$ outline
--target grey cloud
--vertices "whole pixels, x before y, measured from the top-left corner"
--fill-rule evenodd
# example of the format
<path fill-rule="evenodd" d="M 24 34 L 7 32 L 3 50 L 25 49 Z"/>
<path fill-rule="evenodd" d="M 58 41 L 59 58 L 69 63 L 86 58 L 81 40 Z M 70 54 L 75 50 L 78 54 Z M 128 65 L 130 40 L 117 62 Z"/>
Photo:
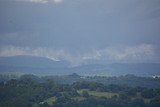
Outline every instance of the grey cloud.
<path fill-rule="evenodd" d="M 159 62 L 160 38 L 159 36 L 160 32 L 160 23 L 159 10 L 160 0 L 92 0 L 65 0 L 59 5 L 54 5 L 52 0 L 2 0 L 0 3 L 0 38 L 1 56 L 10 55 L 20 55 L 18 54 L 41 56 L 48 57 L 54 60 L 68 60 L 72 65 L 76 65 L 94 62 L 110 63 L 115 62 L 133 62 Z M 117 46 L 120 44 L 121 46 Z"/>
<path fill-rule="evenodd" d="M 14 1 L 27 2 L 35 3 L 39 3 L 43 4 L 52 2 L 57 3 L 59 3 L 63 1 L 61 0 L 16 0 Z"/>

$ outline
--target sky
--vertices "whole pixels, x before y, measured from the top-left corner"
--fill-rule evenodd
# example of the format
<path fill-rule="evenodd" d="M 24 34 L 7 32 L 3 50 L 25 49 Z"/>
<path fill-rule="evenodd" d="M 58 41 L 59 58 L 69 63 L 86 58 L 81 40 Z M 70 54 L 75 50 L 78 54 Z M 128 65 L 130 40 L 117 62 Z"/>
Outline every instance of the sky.
<path fill-rule="evenodd" d="M 28 55 L 46 57 L 51 59 L 57 61 L 65 60 L 70 62 L 72 66 L 76 66 L 84 64 L 95 63 L 99 63 L 103 64 L 110 63 L 160 63 L 160 0 L 0 0 L 0 56 L 5 56 Z"/>

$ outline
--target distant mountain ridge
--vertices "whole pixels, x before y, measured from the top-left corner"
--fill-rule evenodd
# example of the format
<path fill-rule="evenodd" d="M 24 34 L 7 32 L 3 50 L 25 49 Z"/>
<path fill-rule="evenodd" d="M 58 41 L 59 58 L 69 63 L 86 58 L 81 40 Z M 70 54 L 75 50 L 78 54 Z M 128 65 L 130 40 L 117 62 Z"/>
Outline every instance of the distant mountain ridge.
<path fill-rule="evenodd" d="M 33 56 L 12 56 L 8 57 L 0 57 L 0 72 L 22 72 L 26 73 L 43 74 L 51 74 L 53 73 L 54 75 L 54 72 L 58 74 L 58 71 L 60 74 L 60 70 L 68 68 L 69 63 L 66 61 L 54 61 L 48 58 Z"/>
<path fill-rule="evenodd" d="M 154 63 L 148 63 L 132 64 L 126 64 L 118 63 L 115 63 L 111 64 L 104 64 L 106 65 L 100 64 L 93 64 L 81 66 L 73 68 L 74 70 L 75 71 L 83 73 L 81 74 L 91 75 L 97 75 L 98 72 L 98 75 L 103 76 L 103 75 L 106 76 L 106 75 L 111 76 L 119 76 L 128 74 L 132 74 L 138 76 L 146 76 L 159 75 L 160 73 L 160 64 Z"/>
<path fill-rule="evenodd" d="M 160 73 L 160 64 L 149 63 L 135 64 L 122 64 L 118 63 L 110 64 L 93 64 L 83 65 L 75 67 L 70 67 L 69 62 L 65 61 L 54 61 L 48 58 L 32 56 L 13 56 L 9 57 L 0 57 L 0 73 L 9 72 L 18 72 L 30 74 L 31 73 L 41 75 L 39 74 L 46 75 L 66 75 L 70 74 L 75 73 L 82 75 L 89 76 L 96 76 L 94 75 L 103 76 L 117 76 L 129 74 L 133 74 L 139 76 L 146 76 L 159 75 Z"/>
<path fill-rule="evenodd" d="M 44 68 L 49 67 L 57 67 L 55 68 L 60 67 L 64 67 L 68 66 L 66 62 L 64 61 L 54 61 L 48 58 L 33 56 L 10 56 L 8 57 L 0 57 L 0 65 L 4 65 L 5 67 L 5 65 L 9 66 L 24 67 L 40 67 Z"/>

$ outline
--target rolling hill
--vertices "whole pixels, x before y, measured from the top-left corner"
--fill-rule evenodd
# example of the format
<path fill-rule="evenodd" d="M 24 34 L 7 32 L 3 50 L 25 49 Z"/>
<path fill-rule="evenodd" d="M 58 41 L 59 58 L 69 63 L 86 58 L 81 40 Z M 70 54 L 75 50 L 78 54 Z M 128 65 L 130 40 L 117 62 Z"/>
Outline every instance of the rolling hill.
<path fill-rule="evenodd" d="M 8 73 L 13 72 L 11 73 L 17 72 L 30 74 L 47 75 L 66 75 L 70 74 L 75 73 L 82 75 L 89 76 L 96 76 L 94 75 L 103 76 L 117 76 L 129 74 L 133 74 L 139 76 L 146 76 L 159 75 L 160 73 L 160 64 L 149 63 L 133 64 L 122 64 L 118 63 L 108 64 L 93 64 L 83 65 L 75 67 L 70 67 L 69 62 L 62 60 L 64 61 L 54 61 L 50 59 L 42 57 L 28 56 L 12 56 L 10 57 L 0 57 L 0 73 Z"/>

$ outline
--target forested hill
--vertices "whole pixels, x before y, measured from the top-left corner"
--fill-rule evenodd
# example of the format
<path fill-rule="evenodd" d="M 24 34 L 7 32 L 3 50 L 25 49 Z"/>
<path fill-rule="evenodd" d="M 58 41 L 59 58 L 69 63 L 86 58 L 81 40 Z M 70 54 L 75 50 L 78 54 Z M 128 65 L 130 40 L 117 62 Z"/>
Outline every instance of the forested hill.
<path fill-rule="evenodd" d="M 12 75 L 0 75 L 0 81 L 7 81 L 11 79 L 20 79 L 20 80 L 24 78 L 28 78 L 38 82 L 42 82 L 49 79 L 50 80 L 52 80 L 57 83 L 62 84 L 73 84 L 74 82 L 87 81 L 97 82 L 101 83 L 105 85 L 115 84 L 120 85 L 125 85 L 133 87 L 139 86 L 144 87 L 152 88 L 156 88 L 160 87 L 160 78 L 156 77 L 158 78 L 148 77 L 138 77 L 133 75 L 129 75 L 114 77 L 97 76 L 81 76 L 75 73 L 74 73 L 70 75 L 53 76 L 43 76 L 39 77 L 34 75 L 24 75 L 20 76 Z"/>
<path fill-rule="evenodd" d="M 125 85 L 115 85 L 117 84 L 103 85 L 102 83 L 96 82 L 92 82 L 87 80 L 83 81 L 75 82 L 71 84 L 61 84 L 57 83 L 52 79 L 47 78 L 45 77 L 41 78 L 41 79 L 35 76 L 31 75 L 25 75 L 18 79 L 14 79 L 4 82 L 0 82 L 0 107 L 159 107 L 160 105 L 160 87 L 158 88 L 148 88 L 139 86 L 137 87 L 132 87 Z M 75 74 L 74 77 L 78 77 Z M 74 75 L 70 75 L 70 77 L 72 76 Z"/>

